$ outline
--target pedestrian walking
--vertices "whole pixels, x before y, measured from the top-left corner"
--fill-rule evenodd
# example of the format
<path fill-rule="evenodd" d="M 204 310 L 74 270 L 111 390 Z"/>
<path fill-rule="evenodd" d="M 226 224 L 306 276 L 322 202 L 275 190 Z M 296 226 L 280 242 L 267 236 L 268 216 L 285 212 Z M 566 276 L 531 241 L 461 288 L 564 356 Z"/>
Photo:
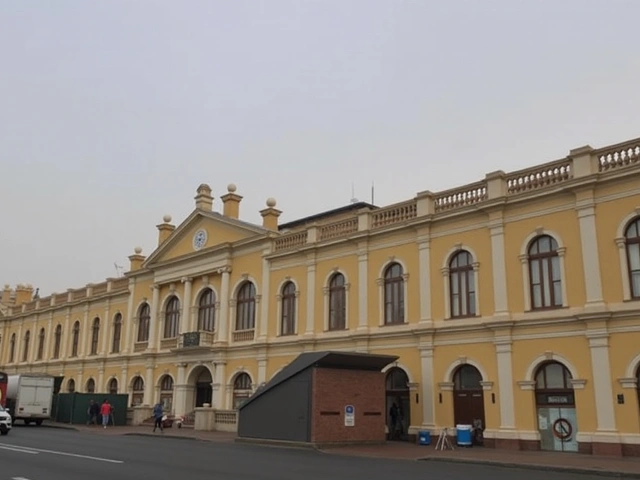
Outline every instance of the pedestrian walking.
<path fill-rule="evenodd" d="M 104 429 L 106 429 L 111 415 L 111 406 L 108 400 L 106 398 L 100 408 L 100 412 L 102 417 L 102 424 Z"/>
<path fill-rule="evenodd" d="M 154 425 L 153 432 L 155 432 L 156 428 L 160 428 L 160 431 L 163 432 L 163 415 L 164 417 L 163 407 L 161 403 L 157 403 L 154 407 L 153 411 L 154 417 Z"/>

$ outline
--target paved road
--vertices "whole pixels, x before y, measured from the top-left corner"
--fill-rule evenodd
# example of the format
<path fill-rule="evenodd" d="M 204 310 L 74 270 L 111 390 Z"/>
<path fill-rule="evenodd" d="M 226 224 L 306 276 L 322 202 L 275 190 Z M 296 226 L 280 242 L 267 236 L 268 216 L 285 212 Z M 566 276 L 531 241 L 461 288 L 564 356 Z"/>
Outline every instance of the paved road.
<path fill-rule="evenodd" d="M 179 478 L 193 480 L 348 480 L 356 479 L 385 480 L 392 478 L 408 478 L 436 480 L 511 480 L 518 477 L 524 480 L 603 480 L 604 476 L 587 476 L 527 470 L 522 471 L 485 466 L 361 458 L 324 454 L 312 451 L 227 443 L 213 443 L 156 437 L 108 436 L 54 429 L 17 427 L 8 436 L 0 437 L 0 480 L 139 480 L 144 477 L 159 480 Z"/>

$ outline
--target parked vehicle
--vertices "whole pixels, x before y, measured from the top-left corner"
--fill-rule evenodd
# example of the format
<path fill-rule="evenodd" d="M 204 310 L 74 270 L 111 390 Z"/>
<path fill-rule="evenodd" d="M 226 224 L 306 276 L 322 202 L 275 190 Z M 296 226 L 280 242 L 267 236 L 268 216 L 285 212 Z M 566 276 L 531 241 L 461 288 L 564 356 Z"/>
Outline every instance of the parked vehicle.
<path fill-rule="evenodd" d="M 0 404 L 0 435 L 7 435 L 12 428 L 12 419 L 8 411 L 6 410 Z"/>
<path fill-rule="evenodd" d="M 0 372 L 0 407 L 6 407 L 6 396 L 7 386 L 8 376 L 5 372 Z"/>
<path fill-rule="evenodd" d="M 21 374 L 17 375 L 9 375 L 8 379 L 6 397 L 6 407 L 13 421 L 20 419 L 27 425 L 33 422 L 37 425 L 41 425 L 44 420 L 51 418 L 51 413 L 54 391 L 54 377 L 50 375 L 40 374 Z"/>

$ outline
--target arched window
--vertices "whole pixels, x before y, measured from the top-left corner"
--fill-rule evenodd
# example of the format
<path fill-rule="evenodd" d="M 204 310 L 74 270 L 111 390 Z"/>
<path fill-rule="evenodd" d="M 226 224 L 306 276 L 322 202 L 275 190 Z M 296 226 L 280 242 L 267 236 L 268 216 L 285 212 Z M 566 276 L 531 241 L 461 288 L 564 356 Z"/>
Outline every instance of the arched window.
<path fill-rule="evenodd" d="M 404 286 L 403 269 L 401 265 L 397 263 L 392 263 L 386 269 L 384 275 L 384 323 L 388 325 L 391 324 L 400 324 L 405 322 L 404 313 L 405 309 L 404 302 Z"/>
<path fill-rule="evenodd" d="M 475 276 L 473 266 L 473 259 L 471 255 L 468 251 L 463 250 L 456 253 L 451 260 L 449 264 L 450 297 L 451 313 L 452 318 L 468 317 L 476 315 L 476 293 Z"/>
<path fill-rule="evenodd" d="M 39 331 L 38 341 L 37 360 L 42 360 L 44 355 L 45 337 L 45 329 L 41 327 L 40 333 Z"/>
<path fill-rule="evenodd" d="M 67 384 L 67 392 L 70 393 L 74 393 L 75 391 L 75 380 L 70 378 Z"/>
<path fill-rule="evenodd" d="M 78 355 L 79 341 L 80 325 L 79 321 L 76 321 L 73 326 L 72 335 L 72 346 L 71 357 L 77 357 Z"/>
<path fill-rule="evenodd" d="M 95 393 L 95 382 L 93 378 L 89 378 L 86 384 L 86 393 L 90 393 L 91 394 Z"/>
<path fill-rule="evenodd" d="M 454 390 L 458 391 L 465 390 L 482 390 L 482 376 L 478 369 L 471 365 L 466 364 L 458 367 L 454 375 Z"/>
<path fill-rule="evenodd" d="M 60 359 L 61 339 L 62 331 L 62 327 L 59 323 L 56 327 L 54 335 L 54 344 L 53 359 Z"/>
<path fill-rule="evenodd" d="M 98 353 L 99 343 L 100 323 L 100 319 L 96 317 L 93 321 L 92 330 L 92 337 L 90 353 L 91 355 L 95 355 Z"/>
<path fill-rule="evenodd" d="M 173 379 L 170 375 L 166 375 L 162 377 L 160 384 L 160 402 L 162 405 L 164 411 L 172 411 L 173 393 L 174 387 L 174 383 Z"/>
<path fill-rule="evenodd" d="M 252 392 L 251 387 L 251 379 L 247 373 L 241 373 L 236 376 L 234 383 L 233 396 L 233 408 L 238 408 L 242 402 L 250 396 Z"/>
<path fill-rule="evenodd" d="M 571 384 L 572 376 L 568 369 L 561 363 L 555 361 L 551 361 L 543 364 L 538 368 L 535 376 L 536 390 L 541 391 L 555 391 L 572 390 L 573 388 Z"/>
<path fill-rule="evenodd" d="M 24 337 L 24 346 L 22 354 L 22 361 L 25 362 L 28 360 L 29 349 L 30 341 L 30 332 L 28 329 Z"/>
<path fill-rule="evenodd" d="M 256 289 L 252 282 L 246 281 L 240 288 L 238 292 L 236 310 L 236 331 L 251 330 L 255 329 L 256 297 Z"/>
<path fill-rule="evenodd" d="M 14 332 L 11 337 L 10 343 L 9 362 L 9 363 L 13 363 L 15 360 L 15 353 L 16 339 L 16 335 Z"/>
<path fill-rule="evenodd" d="M 542 235 L 533 240 L 529 247 L 528 256 L 530 276 L 531 298 L 532 309 L 542 309 L 563 307 L 561 277 L 560 258 L 558 254 L 558 245 L 555 239 L 548 235 Z"/>
<path fill-rule="evenodd" d="M 120 349 L 122 330 L 122 315 L 119 313 L 117 313 L 114 318 L 113 328 L 112 353 L 119 353 Z"/>
<path fill-rule="evenodd" d="M 141 343 L 148 342 L 149 338 L 149 334 L 151 317 L 150 307 L 148 303 L 145 302 L 140 306 L 138 314 L 138 323 L 137 342 Z"/>
<path fill-rule="evenodd" d="M 164 339 L 177 337 L 179 332 L 180 312 L 180 301 L 176 296 L 172 296 L 167 303 L 165 315 Z"/>
<path fill-rule="evenodd" d="M 631 296 L 634 300 L 640 298 L 640 217 L 638 217 L 630 224 L 628 226 L 625 232 L 625 239 L 627 255 L 628 271 L 630 283 Z"/>
<path fill-rule="evenodd" d="M 386 379 L 386 392 L 404 392 L 409 390 L 409 379 L 405 371 L 397 367 L 393 367 L 387 372 Z"/>
<path fill-rule="evenodd" d="M 200 296 L 198 310 L 198 331 L 215 332 L 215 317 L 216 299 L 214 291 L 207 287 Z"/>
<path fill-rule="evenodd" d="M 138 376 L 133 379 L 132 384 L 132 406 L 142 405 L 144 400 L 144 383 L 143 379 L 139 376 Z"/>
<path fill-rule="evenodd" d="M 344 275 L 340 273 L 335 273 L 331 278 L 329 284 L 329 309 L 328 330 L 342 330 L 347 328 L 346 321 L 346 284 Z"/>
<path fill-rule="evenodd" d="M 296 320 L 295 316 L 296 308 L 296 291 L 294 282 L 289 281 L 282 287 L 281 300 L 281 335 L 291 335 L 295 334 L 295 324 Z"/>
<path fill-rule="evenodd" d="M 109 382 L 108 387 L 109 394 L 114 395 L 118 393 L 118 382 L 116 378 L 112 378 Z"/>

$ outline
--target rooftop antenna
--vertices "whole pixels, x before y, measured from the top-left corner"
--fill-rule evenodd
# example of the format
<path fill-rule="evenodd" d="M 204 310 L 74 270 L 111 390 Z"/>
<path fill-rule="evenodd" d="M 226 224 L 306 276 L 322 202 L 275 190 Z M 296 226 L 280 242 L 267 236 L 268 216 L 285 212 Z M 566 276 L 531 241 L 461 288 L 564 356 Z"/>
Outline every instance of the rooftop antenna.
<path fill-rule="evenodd" d="M 372 181 L 371 192 L 371 204 L 374 205 L 375 205 L 374 198 L 374 181 Z"/>
<path fill-rule="evenodd" d="M 359 201 L 355 196 L 354 184 L 352 181 L 352 193 L 350 202 L 353 204 L 358 203 Z"/>
<path fill-rule="evenodd" d="M 122 275 L 123 267 L 117 264 L 117 262 L 114 262 L 114 266 L 116 270 L 116 277 L 122 277 Z"/>

